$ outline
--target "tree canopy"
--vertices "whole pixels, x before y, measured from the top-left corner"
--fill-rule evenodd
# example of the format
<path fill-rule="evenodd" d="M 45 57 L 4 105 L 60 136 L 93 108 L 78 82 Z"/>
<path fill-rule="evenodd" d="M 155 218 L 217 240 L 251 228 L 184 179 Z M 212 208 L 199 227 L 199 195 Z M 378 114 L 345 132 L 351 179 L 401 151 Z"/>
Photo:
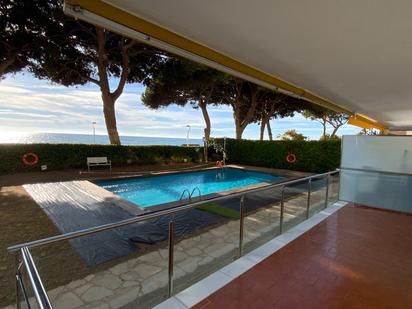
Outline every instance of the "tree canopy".
<path fill-rule="evenodd" d="M 142 99 L 144 104 L 149 107 L 155 109 L 166 107 L 172 104 L 183 106 L 190 103 L 195 108 L 201 108 L 205 122 L 205 139 L 209 141 L 211 129 L 211 122 L 207 110 L 207 104 L 227 104 L 232 106 L 237 138 L 241 138 L 246 127 L 253 122 L 261 123 L 261 140 L 266 126 L 268 128 L 270 139 L 273 139 L 270 127 L 270 119 L 289 116 L 293 116 L 295 112 L 299 112 L 306 108 L 311 109 L 311 103 L 272 91 L 255 84 L 190 61 L 174 57 L 169 57 L 164 62 L 159 64 L 152 72 L 151 76 L 145 80 L 146 89 Z"/>
<path fill-rule="evenodd" d="M 308 138 L 302 134 L 298 132 L 294 129 L 293 129 L 285 131 L 281 136 L 280 134 L 280 139 L 283 140 L 304 141 Z"/>
<path fill-rule="evenodd" d="M 343 113 L 337 112 L 324 108 L 320 106 L 313 106 L 313 108 L 304 110 L 302 114 L 304 117 L 318 122 L 322 124 L 323 131 L 320 139 L 326 140 L 329 139 L 335 139 L 336 135 L 339 128 L 348 122 L 349 116 Z M 329 135 L 327 132 L 327 127 L 328 123 L 333 129 Z"/>
<path fill-rule="evenodd" d="M 190 103 L 194 109 L 200 108 L 205 122 L 204 136 L 206 141 L 209 141 L 211 130 L 211 121 L 207 109 L 208 104 L 217 104 L 222 103 L 222 99 L 219 95 L 218 88 L 226 77 L 226 74 L 220 72 L 200 64 L 197 64 L 185 59 L 169 56 L 164 62 L 160 62 L 145 81 L 146 88 L 142 98 L 144 105 L 154 109 L 168 106 L 172 104 L 183 106 Z"/>
<path fill-rule="evenodd" d="M 313 104 L 303 100 L 289 96 L 270 90 L 266 89 L 262 89 L 258 105 L 255 112 L 255 116 L 253 122 L 256 122 L 260 124 L 260 140 L 263 140 L 265 128 L 267 128 L 270 141 L 273 140 L 273 137 L 271 129 L 270 120 L 273 119 L 288 117 L 293 117 L 296 112 L 300 112 L 305 109 L 311 109 Z"/>
<path fill-rule="evenodd" d="M 0 62 L 1 73 L 16 72 L 24 68 L 29 69 L 37 77 L 67 86 L 82 85 L 90 82 L 96 84 L 100 88 L 103 104 L 103 110 L 109 138 L 112 144 L 120 144 L 115 113 L 115 103 L 122 93 L 126 83 L 141 82 L 147 77 L 154 64 L 162 60 L 161 51 L 104 29 L 69 17 L 63 13 L 61 0 L 51 1 L 46 0 L 26 1 L 0 0 L 1 12 L 0 18 L 1 38 Z M 118 80 L 117 84 L 112 90 L 109 80 L 112 76 Z"/>
<path fill-rule="evenodd" d="M 115 103 L 123 92 L 126 83 L 141 82 L 147 77 L 154 64 L 162 60 L 161 51 L 146 45 L 111 32 L 99 27 L 69 18 L 63 18 L 65 35 L 59 37 L 59 41 L 56 48 L 51 49 L 43 61 L 37 64 L 32 70 L 37 77 L 47 79 L 66 86 L 84 84 L 90 82 L 95 84 L 100 88 L 103 104 L 103 111 L 110 142 L 119 145 L 120 141 L 115 113 Z M 112 90 L 109 80 L 112 76 L 117 78 L 117 84 Z"/>
<path fill-rule="evenodd" d="M 61 9 L 62 1 L 58 0 L 54 1 L 46 0 L 27 1 L 5 0 L 0 0 L 0 80 L 8 73 L 15 73 L 27 67 L 30 69 L 47 55 L 49 49 L 55 46 L 54 38 L 56 34 L 61 35 L 63 32 L 63 25 L 58 22 L 62 17 L 63 13 Z"/>

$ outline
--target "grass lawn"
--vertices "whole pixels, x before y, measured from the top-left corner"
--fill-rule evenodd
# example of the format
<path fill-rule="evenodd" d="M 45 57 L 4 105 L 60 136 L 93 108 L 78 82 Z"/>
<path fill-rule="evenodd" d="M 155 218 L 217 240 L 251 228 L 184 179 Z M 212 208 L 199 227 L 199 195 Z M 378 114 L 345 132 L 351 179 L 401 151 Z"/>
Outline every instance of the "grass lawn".
<path fill-rule="evenodd" d="M 232 209 L 221 206 L 215 203 L 207 203 L 195 208 L 200 210 L 209 212 L 220 215 L 226 218 L 231 219 L 238 219 L 240 218 L 240 214 L 239 212 Z"/>

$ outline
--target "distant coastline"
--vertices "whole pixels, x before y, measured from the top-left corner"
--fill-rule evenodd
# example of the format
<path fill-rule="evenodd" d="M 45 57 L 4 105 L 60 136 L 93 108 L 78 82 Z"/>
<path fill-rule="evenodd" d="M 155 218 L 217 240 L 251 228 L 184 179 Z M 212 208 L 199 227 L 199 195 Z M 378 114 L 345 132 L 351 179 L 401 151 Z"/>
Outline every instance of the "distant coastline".
<path fill-rule="evenodd" d="M 42 143 L 61 144 L 59 143 L 72 144 L 100 144 L 105 145 L 109 144 L 109 138 L 105 135 L 96 135 L 95 138 L 91 135 L 85 134 L 75 134 L 53 133 L 36 133 L 34 134 L 29 134 L 17 136 L 14 138 L 8 138 L 4 140 L 0 139 L 0 143 L 21 143 L 25 144 Z M 187 139 L 183 138 L 153 137 L 135 136 L 121 136 L 121 141 L 123 145 L 177 145 L 179 146 L 187 143 Z M 203 141 L 200 139 L 189 139 L 189 144 L 198 144 L 203 145 Z"/>

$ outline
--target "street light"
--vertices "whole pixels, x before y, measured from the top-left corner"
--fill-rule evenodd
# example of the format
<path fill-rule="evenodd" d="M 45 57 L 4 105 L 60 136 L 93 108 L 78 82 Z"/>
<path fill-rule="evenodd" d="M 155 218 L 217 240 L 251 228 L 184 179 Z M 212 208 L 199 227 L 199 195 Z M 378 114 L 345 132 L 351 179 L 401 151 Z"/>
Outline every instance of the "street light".
<path fill-rule="evenodd" d="M 189 145 L 189 140 L 190 130 L 191 126 L 189 125 L 185 126 L 187 127 L 187 137 L 186 135 L 187 148 Z"/>
<path fill-rule="evenodd" d="M 93 144 L 95 144 L 95 128 L 96 122 L 94 121 L 92 122 L 93 132 Z"/>

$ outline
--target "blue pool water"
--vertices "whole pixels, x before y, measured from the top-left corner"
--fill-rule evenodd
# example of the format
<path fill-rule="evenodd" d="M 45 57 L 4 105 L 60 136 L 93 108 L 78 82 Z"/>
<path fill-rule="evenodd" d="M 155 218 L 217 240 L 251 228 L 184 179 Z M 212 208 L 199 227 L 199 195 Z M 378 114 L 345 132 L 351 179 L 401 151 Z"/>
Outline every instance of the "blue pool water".
<path fill-rule="evenodd" d="M 278 180 L 284 177 L 258 172 L 248 171 L 232 168 L 226 168 L 222 170 L 211 170 L 151 177 L 143 177 L 131 179 L 102 182 L 96 183 L 101 187 L 118 195 L 125 199 L 142 207 L 147 207 L 179 200 L 182 193 L 186 188 L 190 192 L 197 186 L 200 190 L 202 195 L 224 191 L 270 181 Z M 192 195 L 198 196 L 197 192 Z"/>

